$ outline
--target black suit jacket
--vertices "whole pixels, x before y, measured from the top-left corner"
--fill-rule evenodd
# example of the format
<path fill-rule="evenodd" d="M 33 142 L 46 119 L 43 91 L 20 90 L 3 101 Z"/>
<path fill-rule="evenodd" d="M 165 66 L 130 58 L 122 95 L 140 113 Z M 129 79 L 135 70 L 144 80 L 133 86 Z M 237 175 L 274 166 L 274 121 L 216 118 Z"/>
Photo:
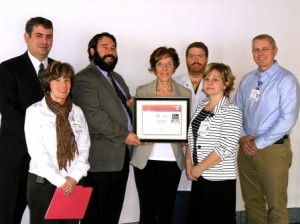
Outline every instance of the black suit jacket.
<path fill-rule="evenodd" d="M 36 72 L 27 52 L 22 55 L 5 61 L 0 64 L 0 111 L 2 118 L 1 118 L 0 141 L 0 173 L 5 170 L 10 171 L 19 171 L 15 169 L 21 169 L 23 172 L 24 165 L 28 166 L 29 158 L 25 139 L 24 126 L 25 115 L 27 107 L 42 99 L 44 95 L 39 82 Z M 50 63 L 54 59 L 48 59 Z"/>

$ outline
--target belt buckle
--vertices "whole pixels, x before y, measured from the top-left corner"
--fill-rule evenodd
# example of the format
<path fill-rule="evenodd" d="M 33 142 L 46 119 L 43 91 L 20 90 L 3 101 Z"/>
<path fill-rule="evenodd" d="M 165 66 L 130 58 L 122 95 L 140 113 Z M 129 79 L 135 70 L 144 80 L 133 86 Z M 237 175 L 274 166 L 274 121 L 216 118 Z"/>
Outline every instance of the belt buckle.
<path fill-rule="evenodd" d="M 36 183 L 43 184 L 45 183 L 45 178 L 42 177 L 37 175 L 36 178 Z"/>

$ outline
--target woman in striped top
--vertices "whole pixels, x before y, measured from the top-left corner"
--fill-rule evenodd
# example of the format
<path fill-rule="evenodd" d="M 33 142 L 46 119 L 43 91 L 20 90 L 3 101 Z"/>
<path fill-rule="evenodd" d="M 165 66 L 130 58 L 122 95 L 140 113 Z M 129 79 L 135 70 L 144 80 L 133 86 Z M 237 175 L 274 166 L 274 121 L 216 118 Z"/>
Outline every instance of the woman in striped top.
<path fill-rule="evenodd" d="M 189 215 L 189 223 L 235 223 L 236 187 L 237 168 L 236 159 L 236 150 L 242 127 L 242 115 L 238 108 L 229 101 L 229 94 L 233 87 L 235 78 L 232 73 L 230 67 L 221 63 L 209 63 L 205 69 L 203 79 L 203 90 L 209 98 L 209 100 L 199 105 L 190 123 L 188 134 L 188 143 L 186 157 L 186 168 L 188 178 L 193 181 L 192 185 L 191 204 Z"/>

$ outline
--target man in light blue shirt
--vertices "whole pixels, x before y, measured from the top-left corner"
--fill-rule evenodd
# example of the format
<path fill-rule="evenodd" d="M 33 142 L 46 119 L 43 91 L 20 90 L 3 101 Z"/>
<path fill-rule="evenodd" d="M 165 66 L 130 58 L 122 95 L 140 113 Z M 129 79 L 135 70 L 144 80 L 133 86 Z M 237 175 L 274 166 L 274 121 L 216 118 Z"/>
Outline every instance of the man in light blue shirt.
<path fill-rule="evenodd" d="M 278 51 L 275 41 L 272 37 L 266 34 L 262 34 L 253 38 L 252 43 L 252 50 L 253 58 L 258 67 L 257 69 L 245 75 L 242 79 L 235 97 L 235 101 L 237 105 L 243 113 L 243 133 L 240 139 L 240 148 L 238 156 L 238 165 L 242 194 L 245 205 L 247 217 L 247 223 L 256 224 L 266 223 L 275 224 L 275 223 L 288 224 L 287 201 L 287 191 L 289 170 L 292 160 L 292 154 L 289 136 L 297 120 L 299 109 L 299 85 L 295 76 L 290 72 L 279 65 L 275 58 Z M 266 208 L 267 203 L 268 213 Z"/>

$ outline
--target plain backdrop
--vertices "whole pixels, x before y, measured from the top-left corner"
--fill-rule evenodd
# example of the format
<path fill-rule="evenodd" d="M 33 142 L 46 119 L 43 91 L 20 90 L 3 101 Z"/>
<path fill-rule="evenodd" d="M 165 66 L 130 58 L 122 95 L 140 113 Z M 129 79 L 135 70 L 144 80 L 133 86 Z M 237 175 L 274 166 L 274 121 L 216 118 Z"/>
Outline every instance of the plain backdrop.
<path fill-rule="evenodd" d="M 71 63 L 77 72 L 88 64 L 87 43 L 95 34 L 106 31 L 111 33 L 117 37 L 119 61 L 115 70 L 124 76 L 133 96 L 137 86 L 149 82 L 155 78 L 148 70 L 149 64 L 149 57 L 153 50 L 160 46 L 174 47 L 180 56 L 181 64 L 174 75 L 178 75 L 186 72 L 185 59 L 186 46 L 195 41 L 202 41 L 209 47 L 209 62 L 221 62 L 230 65 L 237 78 L 235 86 L 236 88 L 241 77 L 246 73 L 256 68 L 251 52 L 251 39 L 258 34 L 265 33 L 272 35 L 276 40 L 279 49 L 277 59 L 281 65 L 294 73 L 300 81 L 299 51 L 300 33 L 299 29 L 300 13 L 300 0 L 254 0 L 250 1 L 236 0 L 119 0 L 53 0 L 49 1 L 35 0 L 0 0 L 0 62 L 25 52 L 26 48 L 23 36 L 26 21 L 31 17 L 42 16 L 52 20 L 54 27 L 54 42 L 50 56 L 57 60 Z M 300 155 L 299 151 L 300 145 L 300 125 L 298 121 L 291 135 L 292 146 L 294 155 L 293 162 L 290 172 L 288 207 L 300 207 Z M 139 205 L 132 171 L 128 183 L 126 196 L 120 222 L 122 223 L 138 221 L 139 213 Z M 238 184 L 237 201 L 237 210 L 244 210 Z M 28 224 L 28 212 L 26 212 L 22 224 Z"/>

